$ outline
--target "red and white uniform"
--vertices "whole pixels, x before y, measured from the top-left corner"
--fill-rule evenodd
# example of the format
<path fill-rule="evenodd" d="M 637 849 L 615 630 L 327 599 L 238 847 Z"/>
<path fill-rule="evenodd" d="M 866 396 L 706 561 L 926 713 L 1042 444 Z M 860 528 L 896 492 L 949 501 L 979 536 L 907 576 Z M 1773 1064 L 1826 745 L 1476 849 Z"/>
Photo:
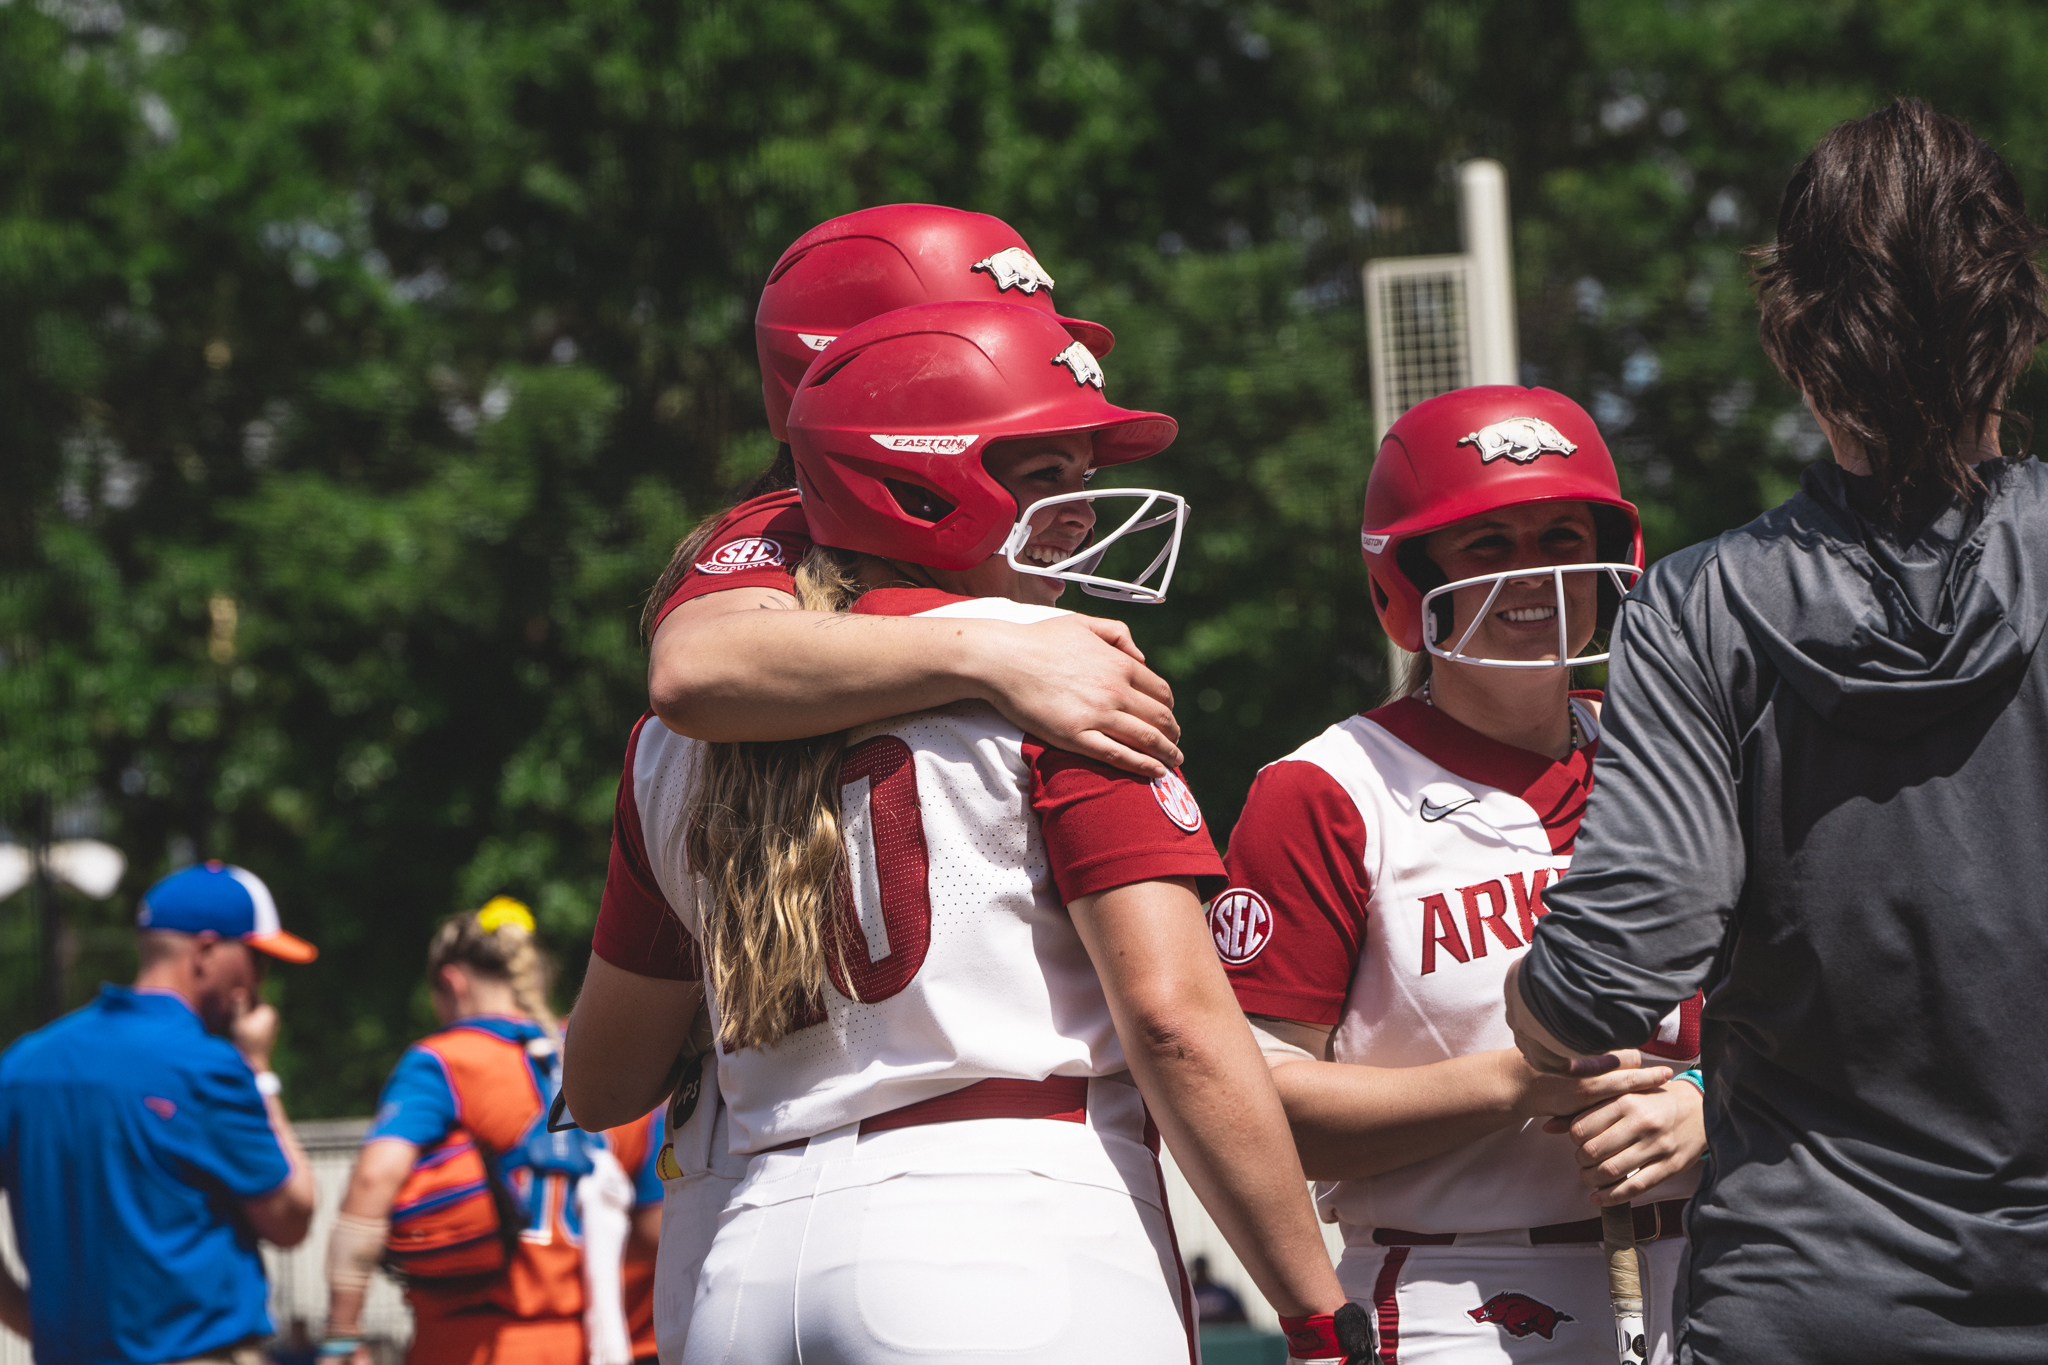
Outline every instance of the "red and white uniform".
<path fill-rule="evenodd" d="M 694 1114 L 669 1138 L 662 1167 L 664 1190 L 659 1277 L 654 1288 L 654 1326 L 664 1360 L 679 1360 L 687 1337 L 697 1275 L 715 1233 L 717 1216 L 746 1169 L 746 1158 L 730 1152 L 727 1118 L 714 1068 L 706 1068 Z M 726 513 L 657 614 L 656 626 L 684 602 L 735 588 L 768 588 L 795 596 L 795 572 L 813 544 L 795 490 L 767 493 L 739 504 Z M 611 872 L 594 945 L 599 954 L 623 969 L 658 978 L 695 980 L 699 973 L 693 946 L 664 902 L 636 888 L 627 863 L 621 862 L 620 823 L 615 829 Z M 633 783 L 622 783 L 619 813 L 632 809 Z M 630 778 L 637 747 L 629 747 L 627 769 Z"/>
<path fill-rule="evenodd" d="M 685 1358 L 692 1364 L 824 1358 L 884 1362 L 1000 1347 L 1020 1361 L 1101 1357 L 1166 1365 L 1190 1358 L 1187 1306 L 1142 1103 L 1127 1071 L 1099 979 L 1064 907 L 1072 899 L 1138 881 L 1186 877 L 1220 885 L 1222 867 L 1195 804 L 1177 774 L 1153 784 L 1039 744 L 982 702 L 961 702 L 851 731 L 839 777 L 850 874 L 848 976 L 825 994 L 819 1017 L 771 1048 L 722 1053 L 717 1072 L 734 1150 L 754 1157 L 723 1212 L 694 1306 Z M 632 747 L 596 950 L 620 967 L 653 975 L 697 976 L 698 890 L 683 857 L 683 826 L 699 746 L 643 721 Z M 916 589 L 868 593 L 856 611 L 1038 621 L 1057 611 Z"/>
<path fill-rule="evenodd" d="M 1211 927 L 1242 1007 L 1249 1013 L 1333 1027 L 1333 1060 L 1379 1067 L 1412 1067 L 1514 1045 L 1502 1009 L 1504 976 L 1543 910 L 1541 890 L 1564 872 L 1590 788 L 1598 728 L 1589 693 L 1571 702 L 1588 743 L 1561 762 L 1486 738 L 1413 697 L 1341 722 L 1258 774 L 1229 845 L 1230 888 L 1211 902 Z M 1614 1330 L 1598 1245 L 1546 1244 L 1542 1230 L 1595 1217 L 1568 1140 L 1530 1119 L 1390 1173 L 1318 1185 L 1318 1206 L 1346 1237 L 1340 1276 L 1352 1298 L 1378 1311 L 1385 1361 L 1502 1359 L 1518 1362 L 1611 1359 Z M 1683 1240 L 1666 1235 L 1643 1248 L 1653 1278 L 1651 1328 L 1668 1360 L 1668 1292 Z M 1638 1197 L 1639 1207 L 1688 1198 L 1698 1178 L 1691 1172 Z M 1677 1043 L 1676 1012 L 1665 1029 Z"/>
<path fill-rule="evenodd" d="M 717 592 L 738 588 L 763 587 L 795 595 L 795 572 L 813 545 L 797 493 L 793 489 L 765 494 L 738 504 L 724 516 L 691 566 L 663 604 L 656 618 L 656 626 L 681 604 Z"/>

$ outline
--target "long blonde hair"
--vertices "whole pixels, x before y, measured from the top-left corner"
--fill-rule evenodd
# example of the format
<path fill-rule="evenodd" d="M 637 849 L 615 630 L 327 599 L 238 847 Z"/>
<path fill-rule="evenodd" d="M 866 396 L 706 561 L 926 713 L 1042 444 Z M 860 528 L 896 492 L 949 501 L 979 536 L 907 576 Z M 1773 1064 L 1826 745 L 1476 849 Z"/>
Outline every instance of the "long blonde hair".
<path fill-rule="evenodd" d="M 685 816 L 687 860 L 706 885 L 701 924 L 705 963 L 726 1047 L 771 1047 L 815 1014 L 828 980 L 828 961 L 843 958 L 844 946 L 833 919 L 845 856 L 841 840 L 838 773 L 845 737 L 842 732 L 798 741 L 707 743 Z M 799 605 L 807 611 L 846 611 L 862 592 L 851 555 L 815 546 L 797 570 L 795 585 Z"/>
<path fill-rule="evenodd" d="M 1388 689 L 1382 704 L 1392 704 L 1420 691 L 1433 673 L 1433 656 L 1426 651 L 1419 653 L 1410 653 L 1389 641 L 1387 649 L 1389 663 L 1388 674 Z"/>
<path fill-rule="evenodd" d="M 523 903 L 506 896 L 496 896 L 479 909 L 450 916 L 439 926 L 429 944 L 427 959 L 428 974 L 431 981 L 445 965 L 459 965 L 476 974 L 508 982 L 519 1010 L 540 1024 L 550 1037 L 560 1039 L 559 1021 L 548 1003 L 554 964 L 535 941 L 533 915 Z"/>

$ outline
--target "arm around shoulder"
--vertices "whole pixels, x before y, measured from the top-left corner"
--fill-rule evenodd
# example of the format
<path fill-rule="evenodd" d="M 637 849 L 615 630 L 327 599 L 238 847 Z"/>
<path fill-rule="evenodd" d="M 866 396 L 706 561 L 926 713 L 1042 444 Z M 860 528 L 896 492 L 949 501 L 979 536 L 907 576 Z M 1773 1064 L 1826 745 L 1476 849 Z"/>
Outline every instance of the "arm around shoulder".
<path fill-rule="evenodd" d="M 649 693 L 655 713 L 678 734 L 710 742 L 767 741 L 806 738 L 966 699 L 985 699 L 1021 728 L 1065 749 L 1153 779 L 1180 761 L 1171 690 L 1144 662 L 1122 623 L 1073 614 L 1026 626 L 997 620 L 871 616 L 798 610 L 791 595 L 766 588 L 741 588 L 698 597 L 672 610 L 654 636 Z"/>

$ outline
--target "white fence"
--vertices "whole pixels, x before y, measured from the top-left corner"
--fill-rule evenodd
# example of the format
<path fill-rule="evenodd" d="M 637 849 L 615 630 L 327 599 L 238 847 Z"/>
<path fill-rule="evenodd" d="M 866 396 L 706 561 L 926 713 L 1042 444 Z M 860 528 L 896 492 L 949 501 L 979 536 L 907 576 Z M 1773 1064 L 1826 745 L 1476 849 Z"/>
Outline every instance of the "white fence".
<path fill-rule="evenodd" d="M 287 1252 L 265 1245 L 263 1252 L 271 1287 L 271 1314 L 280 1333 L 288 1331 L 294 1318 L 303 1318 L 316 1339 L 323 1327 L 328 1303 L 324 1272 L 325 1247 L 367 1119 L 301 1122 L 296 1128 L 315 1171 L 320 1197 L 310 1234 L 300 1246 Z M 1169 1157 L 1164 1157 L 1169 1209 L 1184 1258 L 1190 1265 L 1198 1254 L 1207 1258 L 1212 1278 L 1236 1292 L 1245 1305 L 1251 1325 L 1276 1330 L 1278 1321 Z M 364 1312 L 364 1333 L 378 1341 L 381 1363 L 395 1365 L 411 1335 L 411 1314 L 394 1283 L 381 1275 L 373 1281 Z M 25 1277 L 14 1247 L 11 1217 L 6 1215 L 4 1195 L 0 1195 L 0 1257 L 19 1281 Z M 0 1365 L 32 1365 L 27 1342 L 0 1327 Z M 1333 1259 L 1341 1249 L 1335 1226 L 1323 1226 Z"/>

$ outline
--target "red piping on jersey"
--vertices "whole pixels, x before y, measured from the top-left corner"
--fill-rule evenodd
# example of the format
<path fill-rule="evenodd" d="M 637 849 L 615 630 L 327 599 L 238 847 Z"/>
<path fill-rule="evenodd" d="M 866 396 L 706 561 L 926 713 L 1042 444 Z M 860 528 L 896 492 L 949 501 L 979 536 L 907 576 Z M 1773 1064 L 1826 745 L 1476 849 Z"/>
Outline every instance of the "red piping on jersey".
<path fill-rule="evenodd" d="M 1050 1119 L 1085 1124 L 1088 1082 L 1086 1077 L 1054 1076 L 1038 1082 L 1009 1078 L 991 1078 L 929 1100 L 918 1102 L 863 1120 L 859 1131 L 865 1134 L 942 1122 L 989 1118 Z"/>
<path fill-rule="evenodd" d="M 948 592 L 934 588 L 883 588 L 869 591 L 856 600 L 852 608 L 854 614 L 909 617 L 953 604 L 978 600 L 972 597 Z"/>
<path fill-rule="evenodd" d="M 1146 1129 L 1147 1145 L 1151 1149 L 1155 1175 L 1158 1185 L 1160 1211 L 1164 1220 L 1168 1241 L 1173 1250 L 1175 1271 L 1179 1292 L 1180 1311 L 1188 1344 L 1190 1365 L 1201 1365 L 1198 1318 L 1192 1294 L 1192 1285 L 1181 1255 L 1171 1213 L 1167 1186 L 1158 1154 L 1157 1130 L 1146 1107 Z"/>
<path fill-rule="evenodd" d="M 1591 767 L 1598 748 L 1597 739 L 1559 761 L 1485 736 L 1422 701 L 1410 696 L 1364 714 L 1365 718 L 1444 768 L 1466 778 L 1519 797 L 1541 818 L 1555 854 L 1570 854 L 1592 785 Z M 1582 701 L 1599 700 L 1598 692 L 1575 691 L 1570 695 Z"/>
<path fill-rule="evenodd" d="M 1380 1365 L 1398 1365 L 1399 1327 L 1399 1312 L 1397 1289 L 1401 1270 L 1409 1254 L 1409 1248 L 1402 1246 L 1389 1249 L 1376 1280 L 1373 1295 L 1378 1327 Z"/>
<path fill-rule="evenodd" d="M 993 1077 L 929 1100 L 917 1102 L 860 1121 L 861 1135 L 929 1124 L 975 1119 L 1000 1118 L 1046 1119 L 1085 1124 L 1088 1077 L 1052 1076 L 1040 1081 Z M 805 1146 L 810 1138 L 800 1138 L 763 1150 L 771 1153 Z"/>

